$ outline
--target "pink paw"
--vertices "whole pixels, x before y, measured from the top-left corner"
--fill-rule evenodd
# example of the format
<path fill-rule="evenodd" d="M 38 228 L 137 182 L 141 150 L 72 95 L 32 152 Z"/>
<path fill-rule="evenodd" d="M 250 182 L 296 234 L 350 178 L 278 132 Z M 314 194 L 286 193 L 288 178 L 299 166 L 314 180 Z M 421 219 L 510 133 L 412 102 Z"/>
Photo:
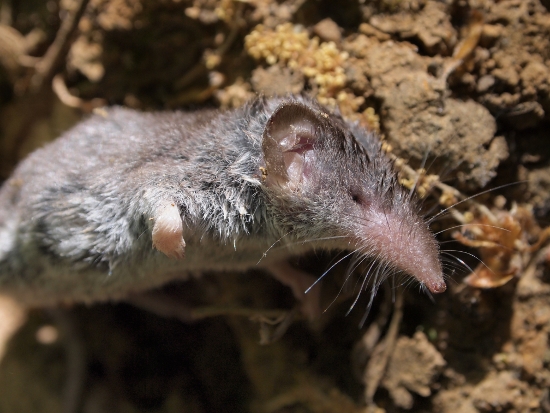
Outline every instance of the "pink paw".
<path fill-rule="evenodd" d="M 154 221 L 155 221 L 152 233 L 153 248 L 157 249 L 170 258 L 183 259 L 185 255 L 185 242 L 183 238 L 183 223 L 178 208 L 174 202 L 167 202 L 158 209 Z"/>

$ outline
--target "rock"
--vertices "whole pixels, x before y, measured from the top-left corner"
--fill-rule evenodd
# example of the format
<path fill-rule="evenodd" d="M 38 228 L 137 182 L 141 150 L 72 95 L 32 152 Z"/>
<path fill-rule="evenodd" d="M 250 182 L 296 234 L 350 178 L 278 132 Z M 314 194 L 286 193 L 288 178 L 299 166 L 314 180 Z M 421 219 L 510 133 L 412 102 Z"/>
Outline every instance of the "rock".
<path fill-rule="evenodd" d="M 434 383 L 436 378 L 441 372 L 446 363 L 442 356 L 437 350 L 428 340 L 423 332 L 417 332 L 412 338 L 406 337 L 400 337 L 397 342 L 393 355 L 388 366 L 387 372 L 382 384 L 389 392 L 395 403 L 400 407 L 406 409 L 411 409 L 413 402 L 413 398 L 410 392 L 426 397 L 430 396 L 432 391 L 431 387 Z"/>
<path fill-rule="evenodd" d="M 327 19 L 322 20 L 313 27 L 313 32 L 320 38 L 324 41 L 332 41 L 336 43 L 340 42 L 342 38 L 341 30 L 339 26 L 335 22 L 329 18 L 325 18 Z"/>

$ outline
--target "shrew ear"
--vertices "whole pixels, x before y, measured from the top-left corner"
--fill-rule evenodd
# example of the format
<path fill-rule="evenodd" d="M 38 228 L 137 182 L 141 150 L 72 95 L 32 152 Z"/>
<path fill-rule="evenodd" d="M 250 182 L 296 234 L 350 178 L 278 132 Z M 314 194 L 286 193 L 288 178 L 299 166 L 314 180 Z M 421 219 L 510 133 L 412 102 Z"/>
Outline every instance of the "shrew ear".
<path fill-rule="evenodd" d="M 276 110 L 268 121 L 264 130 L 262 148 L 266 165 L 267 179 L 266 184 L 283 186 L 288 185 L 294 187 L 302 181 L 307 173 L 306 166 L 306 159 L 311 159 L 314 154 L 314 146 L 320 132 L 320 121 L 317 114 L 305 105 L 298 103 L 287 103 L 282 105 Z"/>

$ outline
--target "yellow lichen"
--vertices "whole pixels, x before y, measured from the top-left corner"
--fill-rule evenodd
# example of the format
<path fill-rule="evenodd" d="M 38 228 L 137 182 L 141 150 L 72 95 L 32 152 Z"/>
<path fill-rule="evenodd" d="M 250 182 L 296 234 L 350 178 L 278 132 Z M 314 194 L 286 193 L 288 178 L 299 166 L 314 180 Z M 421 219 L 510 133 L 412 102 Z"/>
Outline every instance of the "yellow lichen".
<path fill-rule="evenodd" d="M 236 2 L 233 0 L 220 0 L 215 9 L 214 8 L 214 12 L 219 19 L 225 22 L 231 22 L 234 18 L 235 14 Z"/>
<path fill-rule="evenodd" d="M 417 186 L 416 190 L 420 197 L 421 198 L 423 198 L 427 196 L 436 182 L 439 182 L 439 176 L 437 175 L 432 174 L 428 175 L 422 175 L 422 178 L 417 185 Z"/>
<path fill-rule="evenodd" d="M 382 151 L 383 151 L 386 153 L 390 153 L 394 150 L 393 149 L 392 145 L 385 141 L 383 141 L 381 147 Z M 400 168 L 404 165 L 407 163 L 401 158 L 397 158 L 395 161 L 396 166 Z"/>
<path fill-rule="evenodd" d="M 409 189 L 413 189 L 414 188 L 420 198 L 426 197 L 430 192 L 434 184 L 439 181 L 439 175 L 427 175 L 425 169 L 420 169 L 412 176 L 404 177 L 400 177 L 399 181 L 401 185 Z"/>
<path fill-rule="evenodd" d="M 268 64 L 273 65 L 280 62 L 294 68 L 301 67 L 301 58 L 310 45 L 310 40 L 307 32 L 303 31 L 289 23 L 277 26 L 275 31 L 266 28 L 262 25 L 258 25 L 250 34 L 245 37 L 245 47 L 250 55 L 257 60 L 265 60 Z M 311 42 L 311 48 L 318 47 L 318 39 L 317 42 Z"/>
<path fill-rule="evenodd" d="M 280 65 L 301 72 L 308 80 L 315 92 L 317 99 L 323 104 L 330 107 L 339 107 L 340 111 L 346 118 L 357 121 L 369 129 L 378 132 L 380 128 L 379 119 L 372 108 L 361 110 L 365 100 L 363 96 L 357 96 L 346 87 L 348 81 L 345 70 L 347 62 L 349 56 L 347 52 L 340 50 L 334 42 L 321 42 L 318 37 L 311 37 L 301 26 L 295 26 L 290 23 L 278 25 L 274 30 L 258 25 L 245 39 L 245 47 L 250 55 L 257 60 L 263 60 L 269 65 Z"/>
<path fill-rule="evenodd" d="M 352 106 L 358 107 L 362 104 L 363 100 L 344 90 L 347 81 L 344 66 L 349 54 L 340 50 L 334 42 L 322 42 L 316 37 L 310 38 L 309 34 L 302 28 L 288 23 L 277 26 L 274 31 L 259 24 L 245 39 L 245 47 L 250 55 L 257 60 L 263 60 L 270 65 L 279 64 L 301 72 L 316 90 L 318 99 L 323 103 L 334 106 L 339 103 L 352 101 Z M 359 106 L 355 103 L 354 99 L 360 99 Z"/>
<path fill-rule="evenodd" d="M 440 196 L 439 199 L 439 204 L 445 207 L 449 207 L 457 203 L 458 201 L 457 197 L 453 191 L 443 191 Z"/>
<path fill-rule="evenodd" d="M 207 50 L 204 54 L 204 59 L 205 65 L 207 69 L 212 70 L 218 67 L 222 60 L 221 56 L 214 51 L 212 51 Z"/>
<path fill-rule="evenodd" d="M 375 131 L 378 132 L 380 131 L 380 118 L 372 107 L 369 107 L 362 112 L 362 116 L 365 120 L 370 129 Z"/>
<path fill-rule="evenodd" d="M 134 25 L 135 18 L 143 9 L 143 7 L 140 0 L 92 0 L 90 3 L 90 7 L 98 12 L 97 21 L 101 28 L 108 31 L 113 30 L 130 30 Z"/>
<path fill-rule="evenodd" d="M 220 106 L 225 109 L 239 107 L 254 97 L 254 94 L 250 90 L 250 85 L 246 82 L 244 82 L 242 78 L 238 78 L 235 83 L 223 89 L 219 90 L 215 92 L 216 97 L 220 103 Z"/>

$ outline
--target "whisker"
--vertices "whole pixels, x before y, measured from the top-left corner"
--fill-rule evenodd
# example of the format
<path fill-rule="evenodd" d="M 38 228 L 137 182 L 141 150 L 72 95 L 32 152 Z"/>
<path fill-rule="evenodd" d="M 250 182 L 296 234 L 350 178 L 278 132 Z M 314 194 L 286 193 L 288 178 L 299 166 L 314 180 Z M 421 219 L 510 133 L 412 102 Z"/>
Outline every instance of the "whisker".
<path fill-rule="evenodd" d="M 395 274 L 391 279 L 391 283 L 392 299 L 392 303 L 396 304 L 395 303 L 396 295 L 395 296 L 396 287 L 395 282 L 396 278 Z"/>
<path fill-rule="evenodd" d="M 497 242 L 491 241 L 490 242 L 496 246 L 500 247 L 508 251 L 514 251 L 514 248 L 512 247 L 507 246 Z M 456 240 L 447 240 L 449 241 L 445 241 L 439 242 L 440 245 L 454 242 L 461 243 L 460 241 Z M 472 247 L 475 248 L 482 248 L 483 246 L 479 247 Z M 456 250 L 452 250 L 450 251 L 454 251 Z M 463 244 L 462 244 L 460 245 L 465 245 Z"/>
<path fill-rule="evenodd" d="M 284 245 L 280 245 L 276 247 L 273 245 L 281 240 L 276 241 L 264 254 L 263 256 L 258 263 L 263 259 L 269 250 L 278 251 L 282 249 L 298 245 L 303 245 L 320 241 L 324 241 L 329 240 L 341 238 L 345 238 L 347 237 L 343 235 L 341 236 L 336 236 L 326 237 L 314 238 L 306 240 L 302 240 L 289 243 L 285 243 Z"/>
<path fill-rule="evenodd" d="M 261 258 L 260 259 L 256 264 L 257 266 L 261 261 L 262 259 L 266 257 L 268 252 L 278 243 L 285 237 L 287 236 L 294 231 L 296 230 L 294 229 L 290 231 L 283 235 L 278 239 L 263 253 Z"/>
<path fill-rule="evenodd" d="M 359 252 L 358 251 L 357 257 L 353 259 L 350 263 L 350 265 L 347 270 L 346 269 L 347 274 L 351 274 L 353 272 L 368 258 L 368 254 L 359 254 Z"/>
<path fill-rule="evenodd" d="M 137 238 L 139 240 L 143 235 L 149 231 L 150 230 L 146 229 L 142 232 L 141 232 Z"/>
<path fill-rule="evenodd" d="M 446 162 L 443 168 L 440 172 L 439 174 L 440 178 L 440 181 L 444 183 L 449 183 L 452 181 L 456 182 L 457 178 L 451 176 L 451 172 L 452 172 L 458 169 L 464 162 L 464 160 L 460 160 L 456 165 L 452 166 L 450 162 Z"/>
<path fill-rule="evenodd" d="M 455 229 L 467 226 L 478 226 L 489 227 L 502 230 L 507 232 L 511 232 L 510 230 L 505 228 L 493 225 L 487 224 L 478 224 L 470 223 L 472 224 L 466 223 L 468 224 L 463 224 L 454 226 L 434 233 L 434 237 L 444 232 Z"/>
<path fill-rule="evenodd" d="M 455 239 L 451 239 L 451 240 L 442 241 L 438 241 L 438 244 L 441 245 L 452 243 L 458 243 L 460 242 Z"/>
<path fill-rule="evenodd" d="M 529 182 L 526 180 L 505 184 L 489 189 L 468 197 L 464 199 L 457 202 L 451 206 L 444 209 L 429 219 L 427 222 L 429 224 L 436 218 L 441 215 L 453 208 L 467 201 L 487 193 L 501 189 L 511 186 L 516 185 L 527 182 Z"/>
<path fill-rule="evenodd" d="M 373 281 L 373 288 L 372 286 L 370 297 L 365 313 L 362 318 L 359 325 L 361 329 L 362 328 L 367 319 L 373 304 L 374 297 L 375 297 L 378 290 L 379 285 L 378 279 L 379 275 L 379 271 L 377 271 L 375 277 Z"/>
<path fill-rule="evenodd" d="M 360 277 L 357 277 L 354 287 L 352 288 L 347 285 L 358 266 L 366 259 L 366 257 L 357 253 L 356 252 L 356 256 L 352 258 L 349 264 L 346 269 L 344 282 L 340 290 L 339 294 L 346 288 L 350 289 L 351 293 L 355 291 L 358 283 L 359 283 Z"/>
<path fill-rule="evenodd" d="M 453 208 L 460 203 L 458 202 L 451 206 L 446 208 L 445 209 L 440 211 L 436 214 L 426 220 L 427 224 L 430 225 L 435 222 L 439 222 L 444 219 L 449 217 L 449 210 Z M 468 201 L 470 199 L 464 199 L 464 202 Z"/>
<path fill-rule="evenodd" d="M 305 292 L 306 294 L 316 285 L 331 271 L 335 266 L 345 259 L 351 255 L 355 253 L 355 251 L 352 251 L 344 256 L 331 266 L 319 277 L 317 279 Z"/>
<path fill-rule="evenodd" d="M 344 287 L 348 282 L 357 266 L 362 262 L 363 255 L 358 252 L 360 251 L 355 251 L 354 255 L 350 260 L 350 262 L 347 267 L 345 273 L 345 279 L 342 287 Z"/>
<path fill-rule="evenodd" d="M 341 236 L 333 236 L 314 238 L 306 240 L 302 240 L 289 243 L 285 244 L 286 245 L 276 247 L 276 249 L 279 248 L 283 248 L 291 246 L 300 245 L 321 241 L 324 241 L 336 239 L 347 238 L 347 236 L 343 235 Z"/>
<path fill-rule="evenodd" d="M 353 294 L 357 289 L 357 286 L 360 282 L 361 281 L 361 277 L 357 277 L 357 279 L 354 286 L 352 290 Z M 364 277 L 368 277 L 369 273 L 370 273 L 371 269 L 376 261 L 377 260 L 373 260 L 373 261 L 371 264 L 371 265 L 367 271 L 366 275 Z M 359 264 L 365 261 L 365 260 L 369 258 L 369 256 L 367 255 L 363 255 L 363 258 Z M 359 289 L 359 294 L 360 294 L 363 288 L 363 284 L 365 280 L 363 277 L 363 282 L 362 281 L 361 286 Z M 351 277 L 351 272 L 350 275 Z M 347 283 L 347 278 L 346 281 Z"/>
<path fill-rule="evenodd" d="M 461 259 L 449 253 L 442 251 L 441 253 L 449 256 L 457 261 L 465 267 L 472 273 L 475 273 L 473 269 Z"/>
<path fill-rule="evenodd" d="M 445 269 L 460 270 L 462 270 L 463 272 L 464 268 L 454 261 L 451 261 L 450 258 L 446 257 L 442 257 L 442 261 L 444 261 L 444 264 L 441 266 Z"/>
<path fill-rule="evenodd" d="M 417 172 L 415 181 L 413 185 L 410 190 L 408 198 L 408 202 L 411 202 L 412 198 L 422 174 Z M 426 150 L 425 154 L 424 155 L 420 166 L 420 170 L 424 169 L 425 163 L 426 165 L 427 160 L 430 150 Z"/>
<path fill-rule="evenodd" d="M 361 294 L 361 293 L 365 287 L 366 283 L 368 282 L 370 273 L 372 269 L 375 265 L 379 268 L 379 264 L 375 261 L 373 261 L 366 273 L 358 293 L 354 301 L 348 310 L 345 316 L 349 315 L 357 303 Z"/>
<path fill-rule="evenodd" d="M 465 254 L 471 256 L 476 259 L 482 264 L 490 271 L 494 274 L 495 274 L 493 270 L 489 267 L 479 258 L 474 254 L 465 251 L 457 250 L 443 250 L 446 252 L 456 252 Z"/>
<path fill-rule="evenodd" d="M 426 197 L 425 199 L 422 199 L 422 204 L 418 206 L 420 206 L 421 213 L 423 218 L 426 219 L 426 217 L 430 216 L 436 208 L 440 207 L 440 204 L 434 198 L 433 202 L 430 202 L 431 206 L 430 204 L 429 209 L 426 204 L 428 203 L 429 198 Z"/>
<path fill-rule="evenodd" d="M 331 307 L 338 298 L 342 292 L 348 280 L 351 275 L 351 272 L 346 278 L 346 279 L 342 285 L 338 293 L 334 299 L 328 306 L 324 311 L 325 312 Z M 367 271 L 367 275 L 370 270 L 370 267 L 369 270 Z M 365 256 L 362 260 L 366 259 L 366 257 Z M 349 309 L 348 312 L 346 315 L 349 314 Z M 371 266 L 372 268 L 372 265 Z"/>
<path fill-rule="evenodd" d="M 465 268 L 463 263 L 459 262 L 453 262 L 449 261 L 446 270 L 451 272 L 449 274 L 443 273 L 443 276 L 446 281 L 451 280 L 457 283 L 452 277 L 456 274 L 464 274 L 468 272 L 469 270 Z"/>
<path fill-rule="evenodd" d="M 334 255 L 331 259 L 328 264 L 328 266 L 330 266 L 334 264 L 336 260 L 338 260 L 341 256 L 343 254 L 348 251 L 338 251 L 338 253 L 334 254 Z M 356 252 L 354 251 L 353 251 L 354 253 Z M 317 251 L 316 254 L 317 256 Z"/>
<path fill-rule="evenodd" d="M 380 285 L 388 279 L 393 273 L 392 274 L 393 267 L 389 263 L 385 263 L 383 268 L 379 282 L 379 286 Z"/>
<path fill-rule="evenodd" d="M 435 299 L 433 295 L 424 284 L 420 284 L 421 288 L 421 292 L 422 292 L 429 297 L 430 301 L 434 304 L 435 304 Z"/>
<path fill-rule="evenodd" d="M 364 217 L 364 216 L 353 214 L 348 213 L 344 213 L 343 216 L 350 218 L 354 218 L 359 220 L 368 222 L 372 222 L 372 220 L 370 220 Z"/>
<path fill-rule="evenodd" d="M 444 279 L 448 282 L 452 281 L 456 286 L 458 283 L 458 281 L 453 278 L 453 276 L 455 273 L 455 271 L 453 271 L 449 274 L 444 274 Z"/>
<path fill-rule="evenodd" d="M 406 289 L 407 289 L 417 281 L 412 277 L 408 276 L 403 278 L 403 282 L 399 285 L 402 287 Z"/>

